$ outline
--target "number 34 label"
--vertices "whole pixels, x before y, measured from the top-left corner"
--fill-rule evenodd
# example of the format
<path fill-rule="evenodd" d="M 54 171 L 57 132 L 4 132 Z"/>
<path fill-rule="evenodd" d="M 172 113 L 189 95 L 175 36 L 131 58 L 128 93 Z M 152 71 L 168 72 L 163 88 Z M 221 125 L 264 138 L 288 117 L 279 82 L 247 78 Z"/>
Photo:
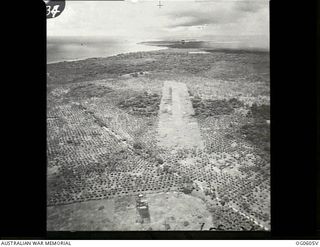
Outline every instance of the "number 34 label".
<path fill-rule="evenodd" d="M 44 0 L 44 1 L 46 5 L 46 13 L 47 19 L 51 18 L 55 18 L 59 16 L 61 14 L 65 7 L 65 1 L 63 0 Z"/>

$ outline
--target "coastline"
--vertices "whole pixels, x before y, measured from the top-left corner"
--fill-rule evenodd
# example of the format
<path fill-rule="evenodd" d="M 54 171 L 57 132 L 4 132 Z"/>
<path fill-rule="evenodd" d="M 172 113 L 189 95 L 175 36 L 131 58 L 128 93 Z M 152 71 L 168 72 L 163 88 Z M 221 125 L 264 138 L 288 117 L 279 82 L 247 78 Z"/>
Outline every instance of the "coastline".
<path fill-rule="evenodd" d="M 114 57 L 121 55 L 125 55 L 130 54 L 142 52 L 149 52 L 165 50 L 174 50 L 187 51 L 199 53 L 211 53 L 215 52 L 232 53 L 268 53 L 271 51 L 268 49 L 253 47 L 246 47 L 234 46 L 225 47 L 224 45 L 225 43 L 232 44 L 237 44 L 237 42 L 220 42 L 198 41 L 187 41 L 184 43 L 180 41 L 145 41 L 143 42 L 137 42 L 133 44 L 137 47 L 132 48 L 127 51 L 116 52 L 112 52 L 106 55 L 96 54 L 80 56 L 79 58 L 75 58 L 67 59 L 69 58 L 58 59 L 51 61 L 47 61 L 47 65 L 60 63 L 67 62 L 74 62 L 81 61 L 89 59 L 100 59 Z M 49 52 L 47 47 L 47 57 Z M 116 47 L 115 50 L 119 49 L 119 47 Z M 89 50 L 93 47 L 88 47 Z M 217 44 L 223 44 L 221 46 Z M 101 51 L 102 54 L 105 52 Z"/>
<path fill-rule="evenodd" d="M 47 64 L 47 79 L 48 85 L 61 84 L 67 84 L 71 82 L 77 82 L 107 78 L 115 78 L 124 75 L 146 71 L 155 75 L 159 73 L 164 74 L 166 78 L 176 78 L 179 74 L 186 75 L 197 76 L 225 80 L 232 80 L 239 77 L 244 78 L 249 77 L 249 81 L 256 80 L 238 69 L 241 67 L 248 68 L 247 63 L 251 63 L 256 60 L 262 60 L 262 65 L 268 72 L 269 65 L 268 58 L 270 53 L 236 50 L 211 50 L 207 53 L 199 53 L 200 49 L 191 49 L 169 48 L 165 47 L 164 49 L 159 49 L 151 51 L 142 51 L 123 53 L 106 57 L 95 57 L 70 61 L 64 61 Z M 240 64 L 236 61 L 229 68 L 230 71 L 221 73 L 217 64 L 213 66 L 217 59 L 223 61 L 226 59 L 231 60 L 240 58 Z M 261 81 L 270 81 L 267 76 L 269 72 L 261 75 Z M 227 71 L 224 64 L 223 71 Z M 260 69 L 256 72 L 259 73 Z"/>
<path fill-rule="evenodd" d="M 87 56 L 79 58 L 73 59 L 67 59 L 51 61 L 49 63 L 47 60 L 47 65 L 52 64 L 62 63 L 67 62 L 74 62 L 81 61 L 89 59 L 95 59 L 108 58 L 117 56 L 122 55 L 133 53 L 143 52 L 158 51 L 162 50 L 169 49 L 168 47 L 152 46 L 148 46 L 149 48 L 153 48 L 155 49 L 146 50 L 142 50 L 123 52 L 115 53 L 105 56 Z M 142 45 L 147 46 L 147 45 L 137 43 L 137 45 Z"/>
<path fill-rule="evenodd" d="M 201 54 L 220 53 L 218 52 L 225 53 L 235 53 L 239 54 L 244 53 L 265 53 L 267 54 L 271 52 L 269 50 L 249 49 L 228 49 L 218 48 L 214 49 L 210 48 L 175 48 L 164 46 L 153 46 L 158 49 L 152 50 L 146 50 L 127 52 L 116 53 L 111 55 L 105 56 L 100 56 L 86 57 L 75 59 L 58 60 L 56 61 L 47 62 L 47 65 L 51 65 L 55 64 L 73 62 L 79 62 L 91 59 L 106 59 L 124 55 L 132 55 L 142 53 L 154 52 L 169 51 L 174 51 L 186 52 L 192 54 Z"/>

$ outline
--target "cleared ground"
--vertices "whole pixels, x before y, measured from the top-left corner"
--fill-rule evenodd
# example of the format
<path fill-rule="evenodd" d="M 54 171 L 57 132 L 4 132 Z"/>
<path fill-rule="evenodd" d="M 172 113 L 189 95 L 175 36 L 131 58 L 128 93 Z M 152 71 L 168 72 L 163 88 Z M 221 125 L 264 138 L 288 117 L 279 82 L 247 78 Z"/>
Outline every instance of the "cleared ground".
<path fill-rule="evenodd" d="M 148 194 L 147 198 L 149 202 L 150 221 L 141 223 L 141 218 L 136 209 L 136 201 L 134 196 L 119 197 L 115 199 L 95 201 L 91 201 L 61 206 L 58 211 L 53 212 L 49 217 L 49 221 L 61 220 L 55 222 L 54 227 L 50 225 L 47 230 L 53 230 L 58 229 L 63 231 L 76 230 L 74 231 L 91 230 L 99 230 L 106 231 L 111 229 L 114 230 L 199 230 L 202 228 L 208 230 L 212 225 L 210 213 L 202 200 L 183 193 L 171 192 L 166 193 Z M 67 223 L 59 217 L 60 213 L 68 217 Z"/>
<path fill-rule="evenodd" d="M 202 54 L 190 54 L 188 49 L 182 50 L 169 49 L 161 51 L 126 54 L 113 57 L 48 65 L 47 119 L 48 167 L 48 230 L 239 230 L 270 230 L 270 161 L 269 66 L 269 54 L 260 52 L 254 53 L 214 52 Z M 137 196 L 141 192 L 149 205 L 148 217 L 143 219 L 136 205 Z"/>
<path fill-rule="evenodd" d="M 194 112 L 188 91 L 187 86 L 183 83 L 172 81 L 165 81 L 163 87 L 159 115 L 159 127 L 158 131 L 159 145 L 168 148 L 178 149 L 189 148 L 203 148 L 203 144 L 197 120 L 194 117 Z"/>

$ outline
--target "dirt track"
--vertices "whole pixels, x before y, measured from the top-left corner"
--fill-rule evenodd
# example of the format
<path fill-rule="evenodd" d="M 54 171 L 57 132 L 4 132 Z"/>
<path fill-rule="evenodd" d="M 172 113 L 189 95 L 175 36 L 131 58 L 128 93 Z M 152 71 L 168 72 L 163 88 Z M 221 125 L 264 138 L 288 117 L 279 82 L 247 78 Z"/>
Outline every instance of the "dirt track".
<path fill-rule="evenodd" d="M 183 83 L 172 81 L 165 81 L 163 86 L 162 97 L 159 113 L 159 145 L 163 147 L 175 149 L 180 148 L 203 148 L 203 144 L 197 120 L 193 117 L 194 113 L 188 91 L 187 86 Z"/>

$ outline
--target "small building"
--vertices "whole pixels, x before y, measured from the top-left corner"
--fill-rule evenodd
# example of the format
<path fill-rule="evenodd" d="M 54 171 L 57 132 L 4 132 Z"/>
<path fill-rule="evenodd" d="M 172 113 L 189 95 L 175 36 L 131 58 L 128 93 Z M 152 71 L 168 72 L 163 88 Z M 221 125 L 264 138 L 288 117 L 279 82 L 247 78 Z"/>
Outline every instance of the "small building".
<path fill-rule="evenodd" d="M 137 199 L 136 202 L 136 207 L 141 219 L 141 223 L 146 222 L 150 222 L 150 218 L 149 207 L 146 199 L 144 199 L 142 194 L 139 194 Z"/>

